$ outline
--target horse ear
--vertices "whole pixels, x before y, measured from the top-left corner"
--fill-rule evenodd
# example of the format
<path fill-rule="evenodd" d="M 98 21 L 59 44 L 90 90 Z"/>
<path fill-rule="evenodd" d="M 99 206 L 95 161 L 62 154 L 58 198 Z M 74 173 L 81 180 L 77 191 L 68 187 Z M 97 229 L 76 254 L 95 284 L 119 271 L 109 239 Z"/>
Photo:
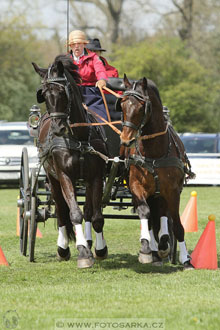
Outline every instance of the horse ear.
<path fill-rule="evenodd" d="M 58 74 L 59 78 L 61 76 L 63 76 L 64 72 L 64 67 L 62 62 L 60 61 L 58 61 L 57 66 Z"/>
<path fill-rule="evenodd" d="M 32 64 L 35 70 L 40 76 L 40 77 L 44 78 L 45 75 L 47 71 L 47 69 L 40 68 L 36 63 L 32 62 Z"/>
<path fill-rule="evenodd" d="M 127 77 L 125 73 L 124 74 L 124 82 L 125 88 L 131 88 L 132 86 Z"/>
<path fill-rule="evenodd" d="M 147 78 L 144 77 L 142 81 L 142 84 L 143 90 L 146 90 L 148 86 Z"/>

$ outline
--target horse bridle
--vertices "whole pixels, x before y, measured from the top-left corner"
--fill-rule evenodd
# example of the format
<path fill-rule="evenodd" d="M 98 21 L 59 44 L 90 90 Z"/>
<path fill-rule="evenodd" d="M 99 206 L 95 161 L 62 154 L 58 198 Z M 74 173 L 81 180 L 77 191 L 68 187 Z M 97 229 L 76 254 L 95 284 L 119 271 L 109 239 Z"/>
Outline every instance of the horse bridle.
<path fill-rule="evenodd" d="M 132 96 L 136 98 L 138 100 L 145 103 L 144 114 L 143 118 L 139 125 L 138 126 L 133 123 L 129 121 L 124 121 L 124 116 L 122 119 L 122 125 L 123 127 L 126 126 L 131 128 L 137 131 L 141 131 L 141 130 L 144 126 L 146 123 L 148 114 L 151 115 L 152 109 L 152 105 L 150 100 L 149 95 L 146 96 L 134 90 L 136 85 L 135 83 L 134 86 L 132 90 L 126 91 L 125 92 L 123 95 L 124 96 L 128 96 L 128 97 Z"/>
<path fill-rule="evenodd" d="M 62 87 L 65 91 L 67 98 L 68 102 L 67 107 L 67 112 L 60 112 L 50 113 L 48 112 L 51 118 L 60 119 L 66 119 L 70 116 L 71 106 L 71 99 L 70 95 L 72 90 L 71 87 L 71 85 L 66 76 L 65 74 L 65 72 L 63 77 L 57 77 L 51 78 L 50 75 L 51 70 L 52 66 L 50 66 L 48 70 L 47 77 L 47 79 L 42 81 L 42 86 L 50 84 L 56 85 Z M 61 84 L 64 82 L 66 84 Z"/>

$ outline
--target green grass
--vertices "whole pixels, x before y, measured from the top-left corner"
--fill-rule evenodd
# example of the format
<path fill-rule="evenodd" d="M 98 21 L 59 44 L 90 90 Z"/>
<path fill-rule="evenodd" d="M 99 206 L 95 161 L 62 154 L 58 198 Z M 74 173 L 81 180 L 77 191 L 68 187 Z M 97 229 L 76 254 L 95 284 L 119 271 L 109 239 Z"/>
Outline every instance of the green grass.
<path fill-rule="evenodd" d="M 8 310 L 16 310 L 19 319 L 17 329 L 54 329 L 55 320 L 61 318 L 78 318 L 102 320 L 112 318 L 140 319 L 145 318 L 153 319 L 157 318 L 165 320 L 165 329 L 216 329 L 220 328 L 219 308 L 220 304 L 220 271 L 206 270 L 182 271 L 181 265 L 171 265 L 166 262 L 162 268 L 139 264 L 137 260 L 140 233 L 139 222 L 131 220 L 105 220 L 105 236 L 109 250 L 109 258 L 101 262 L 96 262 L 93 268 L 84 270 L 78 270 L 76 266 L 77 250 L 71 243 L 71 258 L 70 262 L 58 263 L 55 259 L 57 234 L 53 219 L 49 219 L 45 226 L 41 223 L 39 227 L 43 235 L 42 239 L 37 238 L 35 253 L 36 257 L 36 263 L 30 263 L 27 258 L 20 255 L 19 248 L 19 239 L 16 235 L 16 215 L 17 211 L 16 202 L 18 191 L 14 189 L 1 189 L 0 194 L 1 205 L 0 212 L 0 244 L 11 267 L 0 266 L 0 329 L 6 329 L 3 319 Z M 183 191 L 181 198 L 181 215 L 190 197 L 190 192 L 195 189 L 198 193 L 197 200 L 199 227 L 198 233 L 186 233 L 187 246 L 189 251 L 193 250 L 208 221 L 207 216 L 213 212 L 216 216 L 216 228 L 217 248 L 220 252 L 220 244 L 218 238 L 220 234 L 220 216 L 219 199 L 220 187 L 196 188 L 187 187 Z"/>

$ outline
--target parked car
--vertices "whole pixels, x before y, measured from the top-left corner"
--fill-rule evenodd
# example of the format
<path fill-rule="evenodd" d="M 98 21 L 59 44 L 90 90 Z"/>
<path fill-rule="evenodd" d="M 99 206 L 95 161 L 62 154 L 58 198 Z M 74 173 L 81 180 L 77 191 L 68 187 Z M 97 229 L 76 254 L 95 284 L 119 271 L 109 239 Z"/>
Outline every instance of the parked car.
<path fill-rule="evenodd" d="M 195 185 L 220 185 L 220 133 L 212 133 L 214 134 L 206 133 L 185 133 L 179 135 L 184 144 L 188 158 L 189 158 L 192 167 L 192 171 L 196 174 L 196 179 L 189 180 L 188 184 Z"/>
<path fill-rule="evenodd" d="M 34 138 L 29 135 L 29 130 L 26 122 L 8 122 L 2 121 L 0 124 L 0 184 L 18 183 L 20 175 L 20 169 L 22 150 L 25 146 L 28 150 L 29 166 L 30 170 L 35 167 L 38 162 L 38 153 L 37 148 L 34 144 Z"/>

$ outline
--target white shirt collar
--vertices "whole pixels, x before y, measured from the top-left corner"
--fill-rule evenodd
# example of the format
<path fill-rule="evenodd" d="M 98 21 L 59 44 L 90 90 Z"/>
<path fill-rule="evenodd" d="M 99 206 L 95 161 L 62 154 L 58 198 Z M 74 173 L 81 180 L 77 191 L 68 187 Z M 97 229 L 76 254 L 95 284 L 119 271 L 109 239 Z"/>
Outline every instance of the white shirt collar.
<path fill-rule="evenodd" d="M 79 63 L 79 59 L 86 54 L 84 54 L 84 49 L 83 52 L 79 57 L 76 57 L 74 53 L 73 52 L 73 57 L 76 62 Z"/>

